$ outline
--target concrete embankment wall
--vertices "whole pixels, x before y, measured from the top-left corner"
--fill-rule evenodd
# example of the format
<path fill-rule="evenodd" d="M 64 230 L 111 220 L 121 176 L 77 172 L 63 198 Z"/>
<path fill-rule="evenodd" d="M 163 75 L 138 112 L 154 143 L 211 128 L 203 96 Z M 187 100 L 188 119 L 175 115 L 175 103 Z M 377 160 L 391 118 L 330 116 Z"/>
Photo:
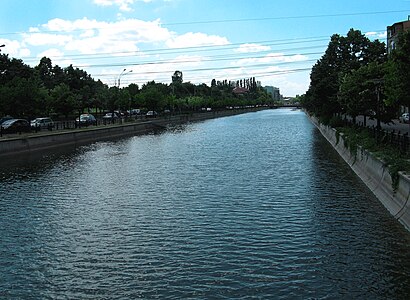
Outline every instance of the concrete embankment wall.
<path fill-rule="evenodd" d="M 362 148 L 358 147 L 356 153 L 352 153 L 350 149 L 346 146 L 342 134 L 338 135 L 336 130 L 332 128 L 319 123 L 316 119 L 311 117 L 311 120 L 344 160 L 348 163 L 351 168 L 361 179 L 387 209 L 399 222 L 403 224 L 408 231 L 410 231 L 410 179 L 409 175 L 401 172 L 399 174 L 399 182 L 397 190 L 395 192 L 392 185 L 392 180 L 387 165 L 370 153 Z"/>
<path fill-rule="evenodd" d="M 98 127 L 90 127 L 81 129 L 66 131 L 60 131 L 40 133 L 33 135 L 24 136 L 0 140 L 0 157 L 4 157 L 12 155 L 37 152 L 41 150 L 50 150 L 67 146 L 74 146 L 93 142 L 106 139 L 111 139 L 143 134 L 145 134 L 156 129 L 163 128 L 169 125 L 173 125 L 210 119 L 256 111 L 260 109 L 256 108 L 254 109 L 232 110 L 197 113 L 179 115 L 153 119 L 132 123 L 127 123 L 122 125 Z"/>

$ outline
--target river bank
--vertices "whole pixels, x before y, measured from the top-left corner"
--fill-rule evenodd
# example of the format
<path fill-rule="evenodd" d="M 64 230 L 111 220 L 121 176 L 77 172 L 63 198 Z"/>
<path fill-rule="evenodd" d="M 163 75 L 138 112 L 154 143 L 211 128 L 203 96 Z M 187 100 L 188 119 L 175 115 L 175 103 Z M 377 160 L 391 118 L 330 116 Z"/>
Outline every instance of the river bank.
<path fill-rule="evenodd" d="M 338 134 L 335 129 L 322 124 L 315 118 L 307 114 L 311 121 L 350 167 L 368 187 L 389 212 L 396 219 L 410 232 L 410 175 L 403 172 L 399 172 L 399 177 L 397 189 L 393 188 L 392 178 L 389 172 L 389 168 L 384 162 L 380 160 L 371 153 L 360 147 L 359 146 L 355 152 L 348 148 L 343 138 L 343 134 Z"/>
<path fill-rule="evenodd" d="M 9 157 L 22 154 L 31 154 L 42 151 L 50 151 L 57 148 L 72 146 L 77 146 L 95 142 L 101 140 L 114 139 L 129 136 L 145 134 L 157 129 L 163 129 L 171 125 L 182 124 L 188 122 L 194 122 L 251 112 L 260 110 L 265 108 L 260 107 L 256 108 L 238 109 L 218 111 L 184 114 L 168 116 L 117 125 L 112 125 L 93 127 L 82 128 L 82 129 L 40 132 L 36 134 L 11 137 L 0 140 L 0 157 Z"/>

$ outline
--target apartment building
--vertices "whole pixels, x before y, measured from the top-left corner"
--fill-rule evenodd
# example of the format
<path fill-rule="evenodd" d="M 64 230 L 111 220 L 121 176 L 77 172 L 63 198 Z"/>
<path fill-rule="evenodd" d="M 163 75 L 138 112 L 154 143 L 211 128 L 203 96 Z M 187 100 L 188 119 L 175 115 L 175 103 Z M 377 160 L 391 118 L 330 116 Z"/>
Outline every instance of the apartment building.
<path fill-rule="evenodd" d="M 390 26 L 387 26 L 387 50 L 388 54 L 390 54 L 392 50 L 395 50 L 398 37 L 398 35 L 402 32 L 408 30 L 410 30 L 410 14 L 407 21 L 397 22 Z"/>

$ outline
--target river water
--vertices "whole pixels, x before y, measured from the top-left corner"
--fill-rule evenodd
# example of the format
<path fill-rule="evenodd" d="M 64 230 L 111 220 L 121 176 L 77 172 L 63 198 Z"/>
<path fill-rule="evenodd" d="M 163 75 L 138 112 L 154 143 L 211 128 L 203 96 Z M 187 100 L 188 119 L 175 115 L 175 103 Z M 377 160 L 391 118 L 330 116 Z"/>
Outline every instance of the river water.
<path fill-rule="evenodd" d="M 108 142 L 101 142 L 61 153 L 45 156 L 38 162 L 23 159 L 23 164 L 5 163 L 0 172 L 0 299 L 250 299 L 408 299 L 410 292 L 410 234 L 392 217 L 339 157 L 301 111 L 279 109 L 222 118 L 170 128 L 163 132 Z"/>

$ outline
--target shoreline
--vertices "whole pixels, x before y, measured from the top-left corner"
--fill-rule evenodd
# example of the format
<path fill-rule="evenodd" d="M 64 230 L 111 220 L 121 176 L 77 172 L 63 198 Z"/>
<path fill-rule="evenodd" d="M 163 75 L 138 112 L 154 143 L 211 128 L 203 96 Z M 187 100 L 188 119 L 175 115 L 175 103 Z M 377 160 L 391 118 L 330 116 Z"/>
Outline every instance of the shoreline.
<path fill-rule="evenodd" d="M 393 217 L 405 227 L 407 231 L 410 231 L 410 175 L 403 172 L 399 172 L 399 180 L 397 190 L 393 189 L 392 179 L 387 165 L 372 154 L 359 146 L 355 154 L 346 147 L 342 133 L 338 137 L 336 129 L 320 124 L 316 118 L 306 113 L 308 117 L 332 146 L 355 173 L 366 185 L 369 189 L 390 213 Z"/>
<path fill-rule="evenodd" d="M 265 107 L 252 108 L 192 113 L 162 117 L 117 125 L 109 125 L 94 127 L 90 127 L 65 131 L 49 131 L 42 133 L 6 138 L 0 140 L 0 158 L 4 159 L 27 154 L 32 154 L 43 151 L 51 151 L 58 148 L 65 147 L 74 147 L 100 141 L 146 134 L 157 129 L 164 129 L 171 125 L 176 125 L 191 122 L 196 122 L 216 118 L 231 116 L 245 113 L 254 112 L 265 109 Z"/>

